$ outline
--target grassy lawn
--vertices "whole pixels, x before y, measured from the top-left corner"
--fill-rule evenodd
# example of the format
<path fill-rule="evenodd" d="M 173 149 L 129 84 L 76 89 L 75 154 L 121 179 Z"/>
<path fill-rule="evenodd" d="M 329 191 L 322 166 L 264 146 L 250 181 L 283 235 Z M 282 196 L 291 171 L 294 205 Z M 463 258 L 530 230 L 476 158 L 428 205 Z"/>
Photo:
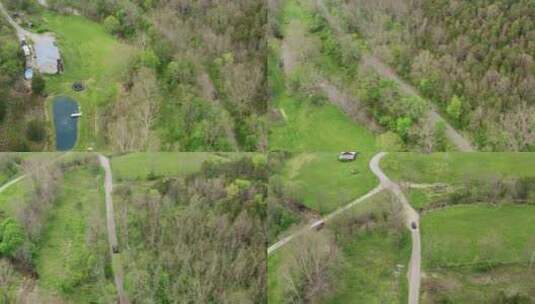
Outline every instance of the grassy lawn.
<path fill-rule="evenodd" d="M 368 167 L 369 160 L 373 155 L 370 153 L 364 153 L 358 157 L 356 161 L 343 163 L 337 160 L 337 153 L 332 152 L 330 153 L 324 152 L 322 153 L 302 153 L 289 160 L 283 172 L 283 178 L 291 184 L 298 197 L 302 199 L 305 205 L 324 214 L 331 212 L 338 208 L 363 195 L 375 187 L 379 183 Z"/>
<path fill-rule="evenodd" d="M 324 104 L 320 106 L 311 105 L 307 102 L 300 102 L 293 97 L 285 94 L 274 100 L 274 106 L 285 112 L 287 119 L 283 122 L 273 125 L 270 132 L 270 150 L 305 151 L 344 151 L 348 150 L 369 151 L 376 151 L 375 137 L 369 130 L 353 121 L 334 105 L 330 104 Z"/>
<path fill-rule="evenodd" d="M 52 101 L 54 96 L 65 95 L 77 100 L 84 115 L 79 122 L 79 134 L 75 150 L 85 150 L 90 147 L 101 148 L 105 146 L 102 134 L 103 130 L 99 130 L 99 117 L 108 103 L 113 102 L 119 90 L 119 81 L 131 58 L 136 52 L 135 48 L 119 41 L 105 31 L 103 25 L 79 16 L 66 16 L 47 11 L 43 13 L 43 19 L 44 27 L 55 33 L 57 40 L 65 65 L 65 74 L 46 77 L 47 91 L 51 97 L 47 99 L 49 120 L 52 121 Z M 82 81 L 86 86 L 86 90 L 78 93 L 73 91 L 71 87 L 74 81 Z"/>
<path fill-rule="evenodd" d="M 482 205 L 463 206 L 451 207 L 431 212 L 423 216 L 421 227 L 422 233 L 422 252 L 424 268 L 442 267 L 447 265 L 502 262 L 528 262 L 530 257 L 535 251 L 535 206 L 523 206 L 505 205 L 497 207 Z"/>
<path fill-rule="evenodd" d="M 268 256 L 268 281 L 267 285 L 268 291 L 268 303 L 274 304 L 283 303 L 283 296 L 281 288 L 281 284 L 283 281 L 282 275 L 280 273 L 279 269 L 281 261 L 284 257 L 285 248 L 283 248 L 278 251 L 270 256 Z"/>
<path fill-rule="evenodd" d="M 406 303 L 407 295 L 407 281 L 405 276 L 410 255 L 410 235 L 403 229 L 400 235 L 386 228 L 384 222 L 381 226 L 371 227 L 367 232 L 356 232 L 338 241 L 343 254 L 344 266 L 336 276 L 336 287 L 333 293 L 324 303 L 331 304 L 354 303 Z M 348 212 L 336 219 L 331 225 L 335 225 L 339 223 L 350 223 L 364 213 L 371 212 L 378 214 L 390 211 L 392 207 L 391 203 L 392 198 L 389 192 L 383 191 L 367 200 L 363 203 L 356 206 Z M 397 265 L 404 265 L 399 269 Z"/>
<path fill-rule="evenodd" d="M 26 181 L 24 179 L 6 188 L 0 195 L 0 212 L 5 213 L 6 216 L 15 216 L 22 206 L 20 206 L 24 203 L 24 199 L 27 187 Z"/>
<path fill-rule="evenodd" d="M 108 247 L 106 235 L 105 206 L 103 199 L 102 179 L 90 170 L 83 168 L 67 172 L 58 198 L 55 207 L 50 212 L 50 217 L 45 226 L 43 235 L 36 252 L 36 268 L 39 275 L 39 285 L 43 293 L 57 294 L 62 296 L 74 303 L 88 303 L 113 302 L 114 296 L 114 286 L 105 269 L 109 267 L 103 261 L 108 254 Z M 92 245 L 87 244 L 91 239 Z"/>
<path fill-rule="evenodd" d="M 278 122 L 273 124 L 270 130 L 270 150 L 305 151 L 340 151 L 347 150 L 376 151 L 375 136 L 367 128 L 353 121 L 336 106 L 329 103 L 325 103 L 321 105 L 314 105 L 307 101 L 303 101 L 286 91 L 285 76 L 279 65 L 280 56 L 276 40 L 271 40 L 270 45 L 270 53 L 268 74 L 273 98 L 273 107 L 280 111 L 283 118 Z M 297 19 L 305 24 L 311 23 L 311 15 L 302 9 L 296 1 L 288 1 L 285 7 L 283 16 L 281 16 L 284 32 L 290 20 Z"/>
<path fill-rule="evenodd" d="M 438 182 L 451 183 L 463 182 L 466 177 L 476 178 L 494 176 L 503 178 L 512 177 L 522 177 L 535 175 L 535 157 L 529 153 L 438 153 L 428 154 L 406 153 L 391 153 L 386 156 L 381 163 L 381 167 L 390 178 L 397 181 L 408 181 L 418 183 L 434 183 Z"/>
<path fill-rule="evenodd" d="M 149 174 L 153 174 L 157 176 L 184 176 L 198 171 L 205 160 L 218 158 L 215 154 L 211 153 L 200 152 L 190 153 L 186 152 L 182 153 L 169 153 L 132 153 L 111 158 L 111 162 L 114 179 L 119 180 L 130 180 L 145 179 Z"/>
<path fill-rule="evenodd" d="M 340 283 L 334 294 L 329 300 L 325 301 L 326 304 L 367 303 L 406 303 L 406 297 L 404 297 L 406 285 L 406 279 L 405 274 L 410 254 L 410 240 L 407 244 L 404 249 L 400 251 L 399 247 L 398 240 L 385 231 L 375 231 L 354 239 L 351 243 L 346 244 L 343 248 L 343 252 L 346 263 L 343 272 L 339 274 L 338 278 Z M 400 272 L 396 273 L 397 263 L 405 266 Z"/>

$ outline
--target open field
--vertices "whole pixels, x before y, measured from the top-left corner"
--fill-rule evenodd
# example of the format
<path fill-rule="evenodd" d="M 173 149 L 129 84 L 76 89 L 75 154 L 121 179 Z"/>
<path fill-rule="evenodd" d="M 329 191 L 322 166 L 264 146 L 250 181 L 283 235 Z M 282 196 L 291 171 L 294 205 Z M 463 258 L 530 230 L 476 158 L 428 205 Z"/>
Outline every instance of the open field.
<path fill-rule="evenodd" d="M 180 153 L 178 158 L 176 153 L 131 153 L 111 158 L 111 164 L 114 175 L 114 179 L 119 180 L 127 180 L 146 179 L 148 175 L 152 174 L 156 176 L 172 176 L 185 175 L 199 170 L 204 161 L 213 157 L 210 153 Z"/>
<path fill-rule="evenodd" d="M 39 275 L 39 284 L 42 293 L 59 295 L 74 303 L 84 303 L 105 301 L 113 301 L 115 290 L 110 276 L 109 255 L 105 224 L 105 205 L 103 199 L 103 192 L 101 188 L 102 178 L 89 168 L 71 170 L 65 174 L 61 192 L 46 224 L 41 241 L 37 246 L 36 257 L 36 268 Z"/>
<path fill-rule="evenodd" d="M 382 162 L 381 166 L 389 177 L 397 181 L 401 181 L 419 183 L 435 183 L 439 182 L 446 183 L 462 183 L 466 177 L 476 178 L 493 177 L 503 178 L 512 177 L 523 177 L 535 175 L 535 158 L 533 154 L 527 153 L 478 153 L 438 153 L 428 154 L 406 153 L 389 153 Z"/>
<path fill-rule="evenodd" d="M 368 168 L 369 161 L 373 155 L 370 153 L 362 153 L 354 162 L 341 162 L 337 160 L 338 154 L 334 152 L 321 152 L 317 153 L 308 153 L 296 154 L 296 156 L 288 161 L 283 173 L 283 177 L 294 191 L 297 197 L 301 199 L 306 206 L 323 214 L 331 212 L 338 208 L 363 195 L 375 187 L 378 182 L 376 178 Z"/>
<path fill-rule="evenodd" d="M 423 240 L 423 270 L 426 274 L 423 281 L 421 297 L 423 303 L 530 303 L 535 297 L 535 289 L 532 283 L 535 272 L 533 266 L 535 250 L 535 236 L 532 232 L 535 228 L 535 207 L 507 205 L 497 207 L 482 205 L 457 206 L 434 211 L 425 215 L 421 224 Z M 509 302 L 513 299 L 520 302 Z"/>
<path fill-rule="evenodd" d="M 477 204 L 477 205 L 451 207 L 427 213 L 422 219 L 423 253 L 423 260 L 426 268 L 443 267 L 458 265 L 490 263 L 505 263 L 516 262 L 527 263 L 535 250 L 535 206 L 523 206 L 505 205 L 497 207 Z"/>
<path fill-rule="evenodd" d="M 43 27 L 55 33 L 65 65 L 65 72 L 60 75 L 46 76 L 47 93 L 51 96 L 47 100 L 49 120 L 51 121 L 52 110 L 52 101 L 55 96 L 62 95 L 68 96 L 78 101 L 83 116 L 79 121 L 79 133 L 75 150 L 85 150 L 91 147 L 96 149 L 105 147 L 102 131 L 98 130 L 103 122 L 99 119 L 105 114 L 107 104 L 115 101 L 116 96 L 120 89 L 119 83 L 131 60 L 136 53 L 136 48 L 119 41 L 105 31 L 103 25 L 79 16 L 68 16 L 46 11 L 43 15 Z M 87 86 L 83 92 L 74 92 L 71 85 L 76 81 L 81 81 Z"/>

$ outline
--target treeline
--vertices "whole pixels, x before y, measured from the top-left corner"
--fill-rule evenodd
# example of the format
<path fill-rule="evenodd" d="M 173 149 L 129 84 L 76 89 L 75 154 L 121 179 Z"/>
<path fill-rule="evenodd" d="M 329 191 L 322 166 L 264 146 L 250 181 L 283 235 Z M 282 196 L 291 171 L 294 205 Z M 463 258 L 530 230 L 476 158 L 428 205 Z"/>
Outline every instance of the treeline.
<path fill-rule="evenodd" d="M 507 0 L 456 2 L 442 0 L 426 1 L 369 1 L 353 0 L 347 2 L 343 15 L 347 30 L 361 33 L 366 36 L 374 53 L 394 67 L 400 75 L 409 80 L 428 98 L 440 106 L 453 124 L 470 132 L 476 145 L 482 150 L 500 150 L 528 151 L 534 149 L 535 141 L 534 127 L 535 123 L 535 22 L 535 4 L 531 0 L 511 1 Z M 340 1 L 330 1 L 342 5 Z"/>
<path fill-rule="evenodd" d="M 43 112 L 41 109 L 42 97 L 32 93 L 31 89 L 25 83 L 23 79 L 24 65 L 24 57 L 13 29 L 2 16 L 0 19 L 0 135 L 0 151 L 18 151 L 41 150 L 47 135 L 43 123 Z M 9 0 L 6 4 L 10 4 Z"/>
<path fill-rule="evenodd" d="M 278 240 L 280 235 L 294 225 L 302 221 L 304 216 L 304 212 L 307 208 L 301 201 L 296 198 L 289 186 L 278 173 L 282 170 L 286 161 L 292 156 L 287 152 L 273 152 L 269 154 L 269 161 L 268 166 L 270 170 L 268 189 L 267 218 L 268 236 L 268 245 L 273 244 Z"/>
<path fill-rule="evenodd" d="M 116 214 L 120 244 L 121 259 L 125 261 L 125 289 L 131 302 L 173 303 L 176 299 L 190 303 L 263 303 L 267 302 L 266 287 L 266 270 L 265 235 L 267 163 L 265 156 L 253 155 L 234 160 L 205 163 L 200 172 L 184 178 L 157 178 L 153 176 L 146 186 L 142 187 L 136 183 L 118 185 L 115 191 Z"/>
<path fill-rule="evenodd" d="M 432 203 L 423 209 L 425 210 L 461 204 L 473 204 L 477 203 L 492 204 L 532 204 L 535 200 L 535 178 L 531 177 L 511 178 L 503 178 L 496 176 L 492 176 L 487 178 L 466 178 L 462 186 L 456 187 L 452 187 L 451 191 L 446 191 L 442 190 L 432 199 Z"/>

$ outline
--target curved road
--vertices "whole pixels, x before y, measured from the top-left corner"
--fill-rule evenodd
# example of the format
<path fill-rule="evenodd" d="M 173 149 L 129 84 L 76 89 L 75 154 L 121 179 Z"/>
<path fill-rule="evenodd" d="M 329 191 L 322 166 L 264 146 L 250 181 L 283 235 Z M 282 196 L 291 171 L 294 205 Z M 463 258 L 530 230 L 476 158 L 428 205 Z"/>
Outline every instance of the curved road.
<path fill-rule="evenodd" d="M 370 163 L 370 168 L 375 175 L 379 178 L 381 186 L 390 191 L 396 196 L 402 205 L 406 227 L 411 231 L 412 248 L 408 274 L 409 288 L 408 304 L 417 304 L 419 300 L 419 293 L 421 277 L 421 242 L 419 229 L 420 225 L 419 220 L 419 215 L 416 210 L 412 207 L 398 184 L 390 180 L 379 167 L 380 160 L 388 153 L 382 152 L 373 157 Z M 415 230 L 411 227 L 412 223 L 416 224 Z"/>
<path fill-rule="evenodd" d="M 98 157 L 101 165 L 105 172 L 104 182 L 107 219 L 106 217 L 107 223 L 108 237 L 110 248 L 110 252 L 112 259 L 112 264 L 115 284 L 119 299 L 119 304 L 127 304 L 128 302 L 127 298 L 124 292 L 124 278 L 122 266 L 120 263 L 113 263 L 113 255 L 118 251 L 118 244 L 115 225 L 115 221 L 112 198 L 113 182 L 111 169 L 109 159 L 99 153 Z"/>
<path fill-rule="evenodd" d="M 373 157 L 369 164 L 370 170 L 376 175 L 380 182 L 378 186 L 363 196 L 360 197 L 349 204 L 339 209 L 319 220 L 291 234 L 272 245 L 268 249 L 268 256 L 280 248 L 287 244 L 296 237 L 320 227 L 328 221 L 337 216 L 345 212 L 360 203 L 385 189 L 393 193 L 401 203 L 406 226 L 411 232 L 412 247 L 408 273 L 409 290 L 408 301 L 409 304 L 417 304 L 419 300 L 419 294 L 421 278 L 421 242 L 419 228 L 419 215 L 416 210 L 412 207 L 402 191 L 399 185 L 388 178 L 381 169 L 379 164 L 381 160 L 387 153 L 381 152 Z M 412 223 L 416 224 L 416 228 L 412 228 Z"/>

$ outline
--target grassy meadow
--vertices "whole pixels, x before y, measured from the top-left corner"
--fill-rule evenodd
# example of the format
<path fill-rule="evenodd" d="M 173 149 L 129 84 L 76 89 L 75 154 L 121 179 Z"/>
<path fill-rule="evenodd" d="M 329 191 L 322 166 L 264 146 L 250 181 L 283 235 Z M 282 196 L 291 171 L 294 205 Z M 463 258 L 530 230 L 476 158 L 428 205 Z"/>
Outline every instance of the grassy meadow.
<path fill-rule="evenodd" d="M 369 169 L 368 164 L 370 159 L 373 155 L 370 153 L 362 153 L 354 162 L 341 162 L 337 160 L 338 153 L 332 152 L 320 152 L 316 153 L 303 153 L 297 154 L 288 161 L 282 173 L 283 178 L 292 189 L 297 197 L 300 198 L 307 207 L 315 210 L 322 214 L 327 214 L 363 195 L 375 187 L 378 183 L 377 179 Z"/>

